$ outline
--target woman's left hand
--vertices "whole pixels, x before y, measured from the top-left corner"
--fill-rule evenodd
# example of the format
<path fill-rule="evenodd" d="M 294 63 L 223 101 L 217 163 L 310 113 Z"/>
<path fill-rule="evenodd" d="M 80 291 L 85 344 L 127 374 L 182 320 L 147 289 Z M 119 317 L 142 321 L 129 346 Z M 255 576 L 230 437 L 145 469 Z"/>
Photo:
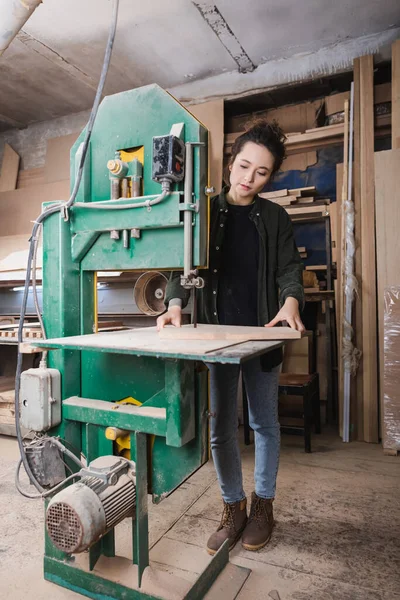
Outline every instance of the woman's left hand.
<path fill-rule="evenodd" d="M 301 332 L 305 332 L 305 328 L 301 320 L 299 310 L 299 305 L 298 300 L 292 297 L 288 297 L 285 302 L 285 303 L 274 319 L 264 326 L 267 327 L 271 327 L 275 326 L 278 322 L 286 321 L 290 327 Z"/>

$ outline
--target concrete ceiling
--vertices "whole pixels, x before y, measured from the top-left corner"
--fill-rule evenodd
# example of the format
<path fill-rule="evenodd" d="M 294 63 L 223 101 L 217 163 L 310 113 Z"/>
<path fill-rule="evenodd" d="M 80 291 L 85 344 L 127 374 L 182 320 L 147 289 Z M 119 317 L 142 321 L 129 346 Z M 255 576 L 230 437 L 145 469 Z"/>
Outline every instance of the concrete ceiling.
<path fill-rule="evenodd" d="M 363 54 L 363 41 L 382 34 L 385 40 L 400 26 L 400 3 L 396 0 L 283 0 L 277 2 L 258 0 L 216 0 L 214 4 L 187 0 L 149 0 L 143 3 L 121 0 L 116 40 L 105 92 L 109 94 L 155 82 L 184 98 L 186 89 L 194 88 L 196 96 L 206 96 L 207 82 L 230 78 L 240 88 L 262 88 L 259 75 L 277 61 L 313 56 L 328 48 L 331 53 L 342 46 L 352 44 L 352 53 Z M 103 59 L 111 11 L 111 0 L 44 0 L 0 60 L 0 130 L 46 120 L 87 109 L 92 103 Z"/>

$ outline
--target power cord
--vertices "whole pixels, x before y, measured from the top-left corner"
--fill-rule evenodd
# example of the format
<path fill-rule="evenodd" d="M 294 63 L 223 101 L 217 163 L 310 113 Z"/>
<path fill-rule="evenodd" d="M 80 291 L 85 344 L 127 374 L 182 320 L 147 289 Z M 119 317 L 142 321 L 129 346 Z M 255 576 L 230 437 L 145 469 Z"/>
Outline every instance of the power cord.
<path fill-rule="evenodd" d="M 60 487 L 60 484 L 51 490 L 47 491 L 37 481 L 31 469 L 25 452 L 25 448 L 20 425 L 20 411 L 19 400 L 23 355 L 20 350 L 20 345 L 23 341 L 23 325 L 25 320 L 32 266 L 33 264 L 36 271 L 36 255 L 41 225 L 48 216 L 61 212 L 65 220 L 68 220 L 68 210 L 75 201 L 82 178 L 85 161 L 93 128 L 102 96 L 105 82 L 109 68 L 115 37 L 118 16 L 119 0 L 113 0 L 112 15 L 106 49 L 100 78 L 85 135 L 80 162 L 71 196 L 67 202 L 62 202 L 52 205 L 42 212 L 34 223 L 30 240 L 25 281 L 18 328 L 18 352 L 15 385 L 15 419 L 17 439 L 21 458 L 16 470 L 16 484 L 18 491 L 27 497 L 41 497 L 48 495 Z M 19 483 L 19 474 L 22 463 L 31 482 L 39 492 L 38 496 L 29 495 L 22 492 Z M 43 324 L 37 300 L 36 273 L 32 276 L 32 283 L 36 309 L 38 313 L 39 321 Z M 70 475 L 63 483 L 72 478 Z M 64 452 L 68 452 L 64 445 Z M 43 327 L 44 336 L 45 331 Z"/>

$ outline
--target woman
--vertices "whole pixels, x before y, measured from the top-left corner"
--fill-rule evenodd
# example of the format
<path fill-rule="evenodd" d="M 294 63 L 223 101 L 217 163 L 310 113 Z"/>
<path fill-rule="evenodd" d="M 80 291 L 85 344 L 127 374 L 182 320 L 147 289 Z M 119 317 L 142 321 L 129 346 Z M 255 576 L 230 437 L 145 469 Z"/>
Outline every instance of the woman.
<path fill-rule="evenodd" d="M 298 308 L 303 304 L 302 265 L 294 239 L 290 220 L 284 208 L 257 195 L 279 170 L 285 157 L 284 134 L 276 123 L 259 122 L 237 138 L 233 146 L 229 170 L 230 186 L 211 202 L 210 262 L 205 287 L 198 295 L 198 309 L 201 322 L 217 324 L 272 327 L 285 320 L 293 329 L 304 331 Z M 207 551 L 214 555 L 228 538 L 231 550 L 242 535 L 242 546 L 249 550 L 258 550 L 267 544 L 271 536 L 273 525 L 273 509 L 280 448 L 280 428 L 278 420 L 278 380 L 283 351 L 278 349 L 243 364 L 242 369 L 249 406 L 249 422 L 255 437 L 255 490 L 252 495 L 250 514 L 247 518 L 246 497 L 243 488 L 240 453 L 237 437 L 237 398 L 239 365 L 209 364 L 210 378 L 210 414 L 211 449 L 223 500 L 223 513 L 219 527 L 208 540 Z M 188 292 L 180 286 L 178 274 L 174 274 L 167 287 L 166 300 L 168 311 L 159 317 L 157 323 L 159 329 L 168 324 L 180 327 L 182 309 L 188 301 Z"/>

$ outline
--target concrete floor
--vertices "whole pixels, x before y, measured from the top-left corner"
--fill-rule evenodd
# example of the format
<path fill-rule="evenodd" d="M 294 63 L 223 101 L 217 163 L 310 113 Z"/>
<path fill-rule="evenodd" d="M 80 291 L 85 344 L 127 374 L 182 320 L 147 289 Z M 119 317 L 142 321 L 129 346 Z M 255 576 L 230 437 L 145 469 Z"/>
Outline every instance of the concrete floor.
<path fill-rule="evenodd" d="M 229 557 L 231 562 L 251 570 L 236 598 L 244 600 L 400 600 L 400 457 L 385 457 L 380 446 L 357 443 L 345 445 L 335 436 L 323 435 L 314 439 L 314 452 L 309 456 L 303 452 L 301 438 L 284 436 L 275 507 L 276 526 L 270 545 L 256 553 L 246 551 L 238 544 Z M 42 577 L 43 515 L 41 501 L 24 499 L 15 490 L 13 480 L 18 451 L 14 438 L 0 438 L 0 596 L 18 600 L 31 596 L 38 600 L 76 600 L 79 595 L 44 581 Z M 211 461 L 158 507 L 150 506 L 150 525 L 151 557 L 154 566 L 187 580 L 194 580 L 210 559 L 203 547 L 208 537 L 216 527 L 220 516 L 221 506 L 215 474 Z M 246 492 L 252 492 L 253 446 L 243 449 L 243 464 Z M 117 545 L 118 552 L 128 556 L 129 527 L 127 522 L 119 526 Z M 220 590 L 217 596 L 221 600 L 235 597 Z"/>

